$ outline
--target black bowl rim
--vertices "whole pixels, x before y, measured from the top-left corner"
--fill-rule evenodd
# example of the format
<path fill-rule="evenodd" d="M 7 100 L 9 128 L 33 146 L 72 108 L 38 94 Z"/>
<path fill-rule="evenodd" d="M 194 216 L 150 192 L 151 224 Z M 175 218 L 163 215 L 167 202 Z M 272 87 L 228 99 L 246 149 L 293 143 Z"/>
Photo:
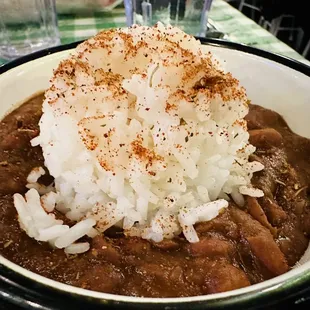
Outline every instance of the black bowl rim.
<path fill-rule="evenodd" d="M 160 308 L 164 306 L 170 309 L 187 309 L 190 303 L 192 309 L 215 309 L 224 307 L 228 309 L 232 307 L 247 307 L 247 309 L 260 305 L 264 308 L 266 304 L 274 304 L 280 296 L 284 299 L 288 297 L 288 293 L 296 296 L 308 288 L 310 276 L 310 270 L 300 277 L 295 277 L 291 279 L 292 283 L 281 283 L 275 287 L 267 287 L 267 291 L 255 291 L 235 296 L 204 301 L 202 296 L 201 301 L 194 298 L 193 302 L 189 300 L 182 304 L 170 301 L 166 304 L 160 303 L 134 303 L 132 301 L 113 301 L 113 295 L 109 294 L 110 299 L 95 300 L 96 306 L 111 307 L 133 307 L 136 309 L 146 306 L 146 309 Z M 50 287 L 45 287 L 40 283 L 36 283 L 34 288 L 32 281 L 25 276 L 18 273 L 0 264 L 0 298 L 6 298 L 12 302 L 19 305 L 26 305 L 39 301 L 38 308 L 51 309 L 56 309 L 54 299 L 47 298 L 48 295 L 71 299 L 70 302 L 77 301 L 85 310 L 85 296 L 70 295 Z M 263 50 L 238 43 L 219 39 L 203 38 L 198 38 L 202 44 L 220 47 L 239 51 L 255 55 L 278 63 L 302 73 L 310 78 L 310 66 L 293 59 Z M 0 74 L 4 73 L 18 66 L 36 59 L 55 53 L 74 48 L 83 41 L 80 41 L 49 48 L 30 54 L 12 61 L 0 66 Z M 12 286 L 8 292 L 2 284 Z M 75 304 L 76 309 L 80 309 L 79 304 Z M 65 307 L 68 308 L 68 304 L 64 302 Z M 254 304 L 252 298 L 256 298 Z M 87 299 L 86 302 L 91 301 L 95 301 Z"/>
<path fill-rule="evenodd" d="M 197 37 L 203 45 L 208 45 L 221 47 L 240 51 L 262 57 L 276 62 L 291 68 L 304 74 L 310 77 L 310 66 L 297 60 L 278 54 L 270 52 L 243 44 L 225 40 L 221 39 L 217 39 Z M 84 41 L 78 41 L 71 43 L 57 46 L 41 50 L 27 55 L 11 61 L 0 66 L 0 74 L 5 72 L 27 62 L 55 53 L 66 50 L 75 48 L 79 44 Z"/>

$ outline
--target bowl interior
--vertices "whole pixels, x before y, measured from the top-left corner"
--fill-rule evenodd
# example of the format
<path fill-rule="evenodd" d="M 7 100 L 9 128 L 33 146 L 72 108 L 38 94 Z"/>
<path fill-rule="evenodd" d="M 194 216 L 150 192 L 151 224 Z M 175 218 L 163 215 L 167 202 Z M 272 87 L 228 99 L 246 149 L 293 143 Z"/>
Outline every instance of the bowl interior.
<path fill-rule="evenodd" d="M 310 122 L 307 121 L 310 114 L 310 77 L 286 66 L 258 56 L 239 51 L 216 46 L 204 46 L 205 50 L 211 52 L 224 63 L 224 69 L 231 72 L 235 77 L 239 79 L 247 91 L 249 99 L 254 103 L 274 110 L 281 114 L 288 123 L 292 130 L 301 135 L 310 138 Z M 0 113 L 0 119 L 32 95 L 47 88 L 49 79 L 60 61 L 68 56 L 72 50 L 65 50 L 26 63 L 10 70 L 0 76 L 0 92 L 1 96 Z M 280 285 L 290 278 L 295 278 L 310 270 L 310 262 L 306 262 L 303 266 L 296 268 L 281 276 L 250 287 L 230 292 L 205 296 L 204 300 L 229 297 L 247 293 L 268 290 L 271 286 Z M 76 294 L 80 294 L 97 298 L 103 298 L 124 300 L 138 300 L 138 298 L 111 295 L 107 294 L 92 292 L 62 284 L 36 275 L 19 267 L 0 256 L 0 263 L 4 264 L 27 277 L 33 278 L 37 281 Z M 197 298 L 182 298 L 174 300 L 192 301 Z M 165 302 L 162 298 L 156 302 Z"/>

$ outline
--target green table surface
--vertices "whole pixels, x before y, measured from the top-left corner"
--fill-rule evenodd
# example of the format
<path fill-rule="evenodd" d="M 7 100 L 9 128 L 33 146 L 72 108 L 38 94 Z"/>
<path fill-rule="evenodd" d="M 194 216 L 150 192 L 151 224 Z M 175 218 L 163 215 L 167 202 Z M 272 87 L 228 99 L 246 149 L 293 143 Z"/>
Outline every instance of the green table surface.
<path fill-rule="evenodd" d="M 209 16 L 210 22 L 220 31 L 226 34 L 226 39 L 232 41 L 245 44 L 276 53 L 307 63 L 309 62 L 290 47 L 278 39 L 266 30 L 244 15 L 239 11 L 223 0 L 214 0 Z M 83 16 L 75 14 L 65 15 L 59 14 L 58 19 L 59 30 L 62 44 L 69 43 L 86 39 L 94 35 L 99 31 L 106 28 L 122 27 L 126 26 L 126 22 L 125 13 L 123 8 L 116 8 L 109 12 L 96 12 Z M 7 62 L 3 59 L 0 59 L 0 64 Z"/>

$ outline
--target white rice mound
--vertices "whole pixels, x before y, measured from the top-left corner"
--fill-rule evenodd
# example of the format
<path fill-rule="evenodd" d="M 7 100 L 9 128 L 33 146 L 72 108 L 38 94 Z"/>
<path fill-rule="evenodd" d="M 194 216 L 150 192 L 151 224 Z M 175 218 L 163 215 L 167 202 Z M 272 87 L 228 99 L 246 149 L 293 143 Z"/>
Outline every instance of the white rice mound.
<path fill-rule="evenodd" d="M 47 241 L 57 248 L 65 248 L 66 253 L 73 254 L 89 250 L 88 242 L 76 243 L 84 234 L 92 237 L 114 225 L 121 226 L 128 236 L 137 236 L 159 242 L 165 238 L 172 238 L 182 232 L 189 242 L 199 241 L 193 224 L 215 218 L 223 208 L 227 208 L 230 197 L 239 205 L 244 204 L 244 195 L 259 197 L 263 195 L 262 191 L 252 188 L 250 183 L 253 173 L 264 168 L 259 162 L 249 162 L 249 156 L 256 150 L 249 142 L 249 136 L 244 118 L 248 112 L 248 101 L 245 91 L 230 73 L 225 73 L 216 59 L 202 51 L 200 42 L 176 28 L 158 24 L 152 28 L 135 26 L 128 28 L 105 31 L 79 45 L 73 55 L 61 62 L 50 81 L 43 107 L 43 115 L 40 121 L 40 135 L 32 140 L 32 145 L 42 147 L 46 167 L 55 179 L 55 188 L 41 191 L 36 184 L 28 185 L 30 189 L 24 198 L 17 193 L 14 198 L 21 226 L 29 236 L 41 241 Z M 55 208 L 77 223 L 71 228 L 55 218 L 53 212 Z M 36 175 L 33 171 L 28 180 L 36 181 Z M 44 173 L 40 168 L 36 173 Z"/>

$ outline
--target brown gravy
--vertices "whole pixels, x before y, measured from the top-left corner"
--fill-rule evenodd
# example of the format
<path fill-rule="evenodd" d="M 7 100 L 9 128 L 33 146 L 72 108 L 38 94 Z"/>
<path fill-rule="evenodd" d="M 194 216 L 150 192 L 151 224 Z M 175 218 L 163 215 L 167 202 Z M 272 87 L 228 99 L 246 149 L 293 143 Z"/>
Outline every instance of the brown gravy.
<path fill-rule="evenodd" d="M 109 230 L 104 237 L 100 235 L 91 240 L 91 250 L 79 256 L 66 256 L 63 250 L 52 250 L 48 244 L 40 243 L 30 238 L 20 229 L 17 219 L 17 214 L 13 205 L 12 194 L 17 192 L 24 193 L 27 175 L 33 167 L 43 165 L 43 159 L 40 147 L 32 148 L 29 141 L 38 134 L 38 122 L 41 115 L 42 94 L 29 100 L 2 120 L 0 129 L 0 253 L 7 258 L 25 268 L 52 279 L 72 285 L 108 293 L 136 296 L 163 297 L 193 296 L 226 291 L 251 285 L 284 273 L 290 269 L 300 258 L 308 246 L 310 230 L 310 213 L 308 191 L 310 176 L 310 141 L 291 132 L 284 120 L 276 112 L 252 105 L 247 117 L 251 143 L 258 147 L 253 157 L 264 164 L 266 168 L 254 176 L 253 183 L 264 191 L 265 197 L 258 199 L 248 198 L 246 207 L 241 209 L 232 204 L 220 216 L 209 222 L 196 224 L 196 229 L 200 238 L 200 243 L 190 244 L 181 236 L 172 240 L 166 240 L 157 244 L 137 238 L 125 238 L 121 231 Z"/>

